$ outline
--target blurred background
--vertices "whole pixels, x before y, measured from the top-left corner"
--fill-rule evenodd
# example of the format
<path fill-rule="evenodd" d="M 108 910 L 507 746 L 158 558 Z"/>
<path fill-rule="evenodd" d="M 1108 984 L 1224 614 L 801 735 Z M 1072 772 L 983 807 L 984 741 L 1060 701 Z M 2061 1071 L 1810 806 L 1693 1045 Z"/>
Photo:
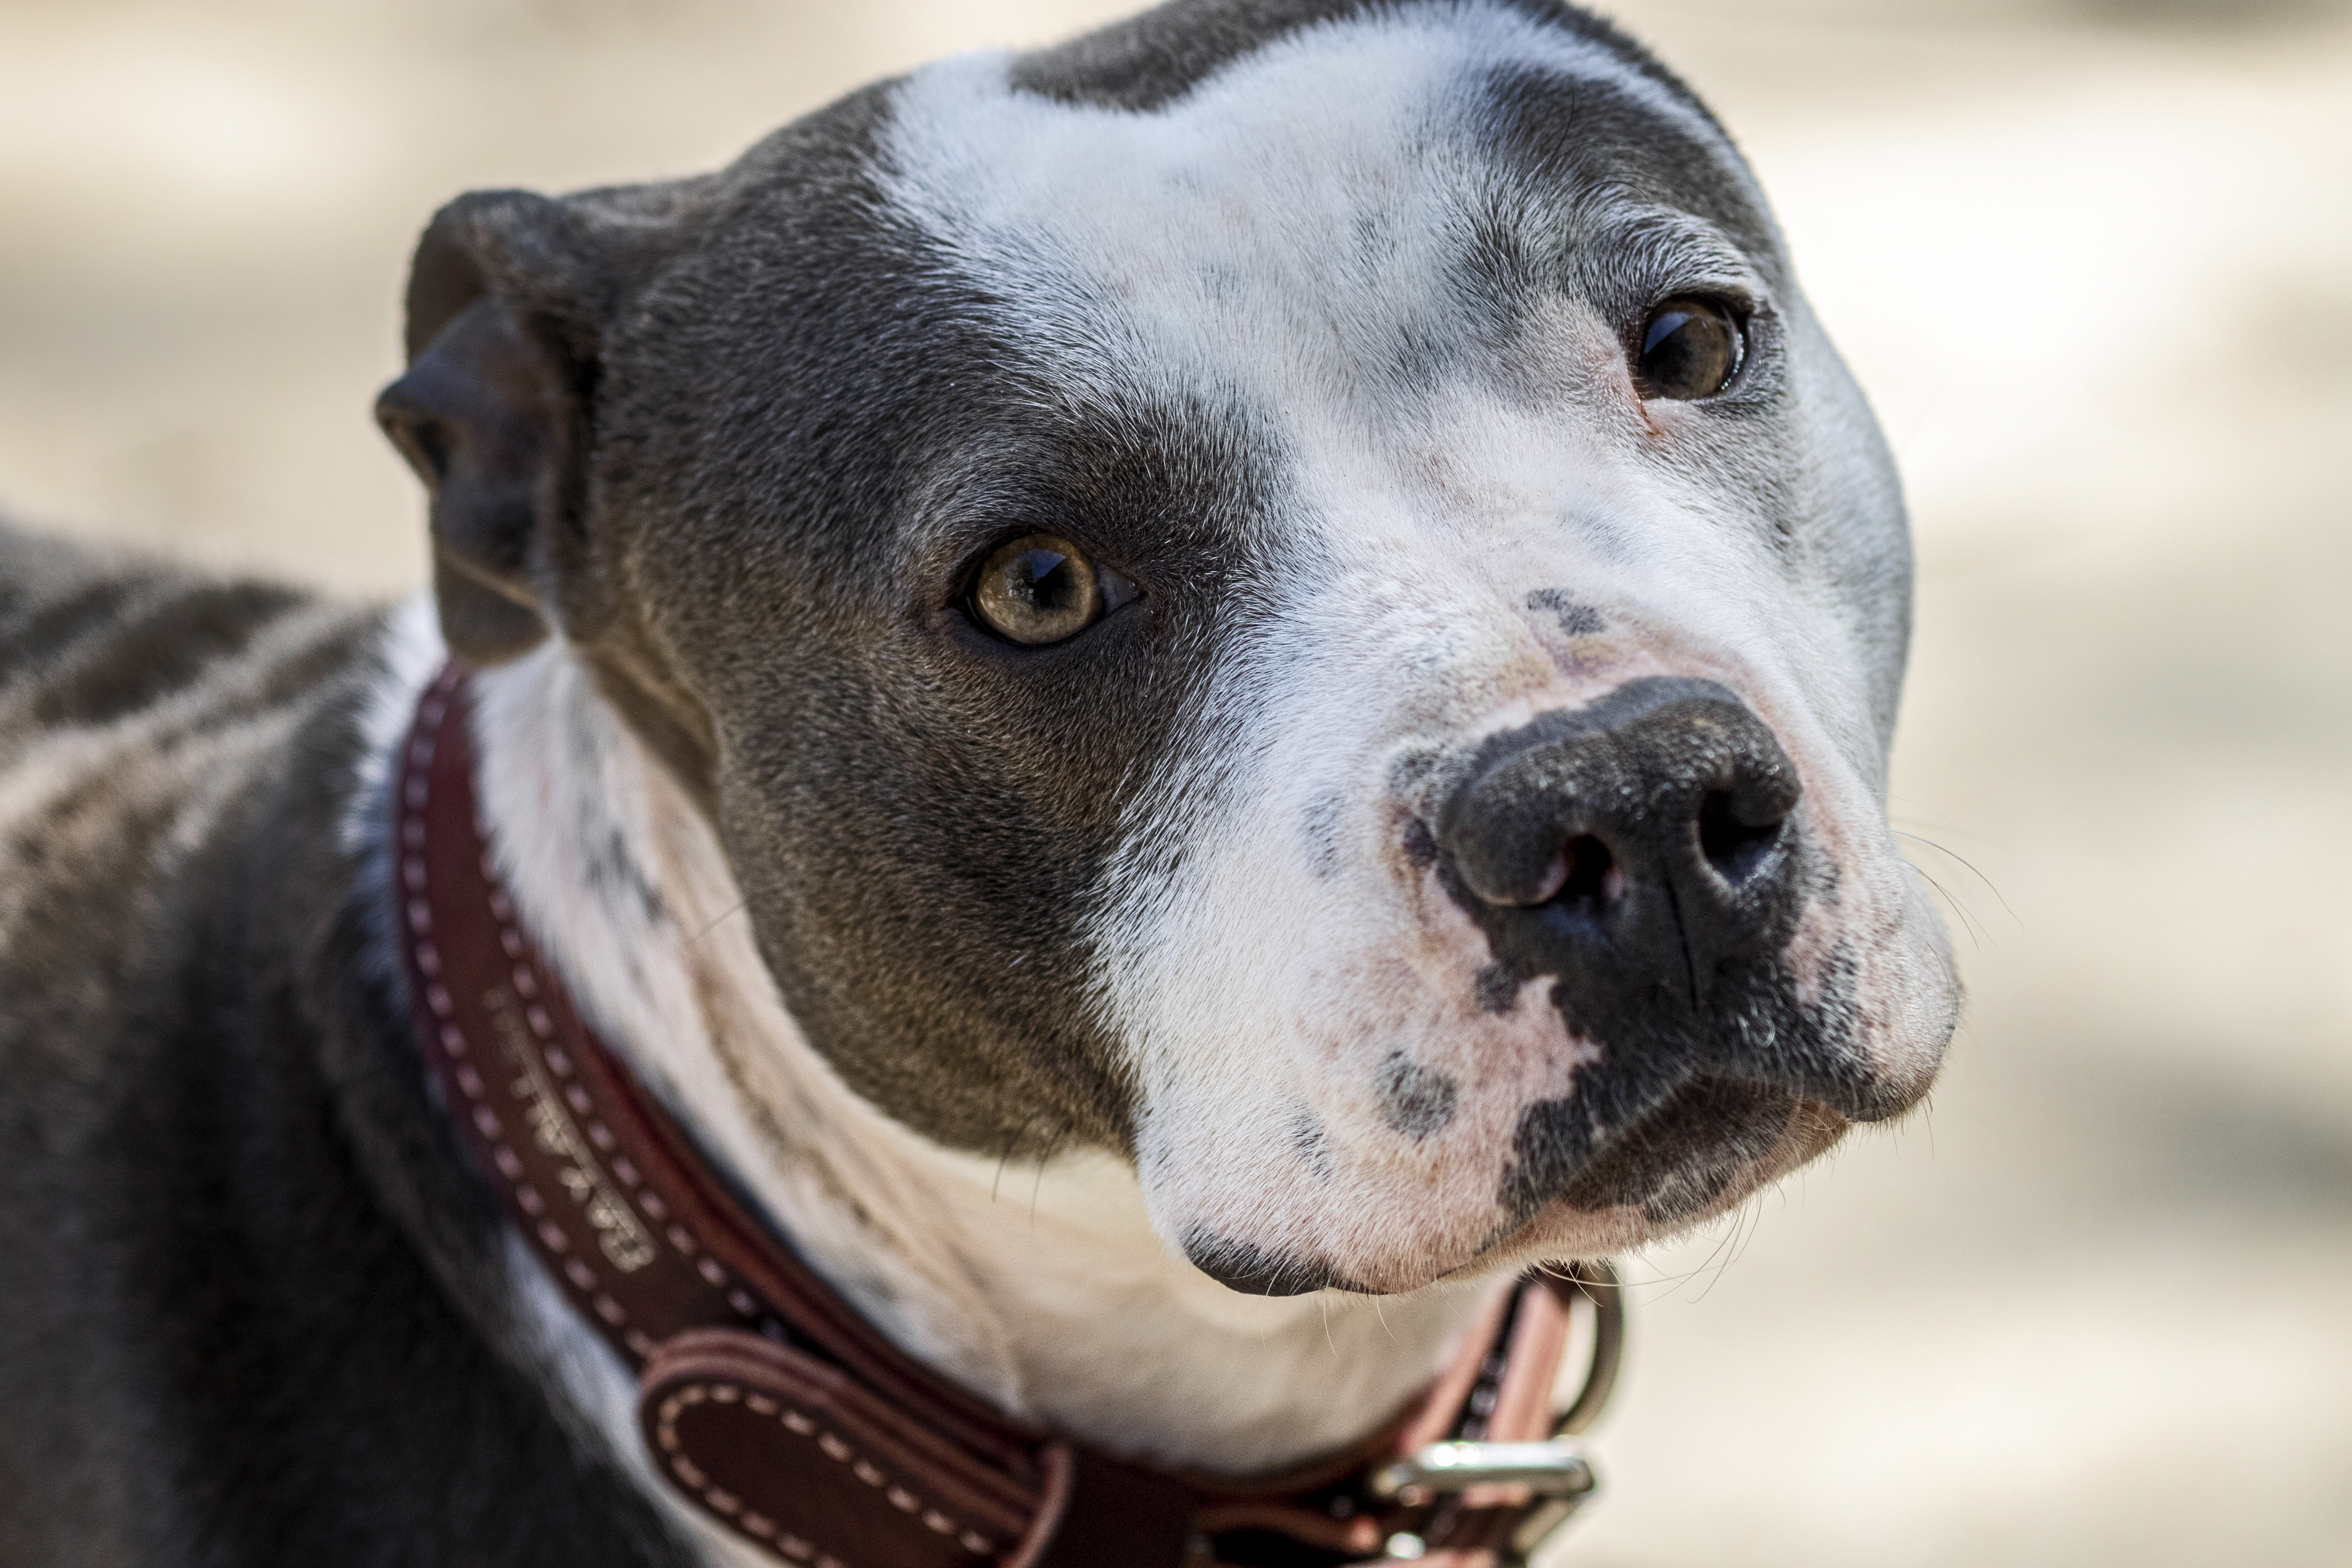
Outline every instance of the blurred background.
<path fill-rule="evenodd" d="M 2274 0 L 1628 0 L 1616 13 L 1716 104 L 1773 194 L 1813 299 L 1869 388 L 1909 478 L 1920 549 L 1919 627 L 1893 803 L 1917 863 L 1945 889 L 1972 1002 L 1931 1110 L 1863 1137 L 1716 1232 L 1642 1259 L 1631 1375 L 1597 1442 L 1610 1489 L 1559 1560 L 1600 1568 L 1758 1565 L 2352 1563 L 2352 5 Z M 698 171 L 862 80 L 961 47 L 1045 41 L 1128 9 L 1117 0 L 0 0 L 0 503 L 20 519 L 381 595 L 422 580 L 418 500 L 367 411 L 397 363 L 397 303 L 412 238 L 434 205 L 473 185 L 570 186 Z"/>

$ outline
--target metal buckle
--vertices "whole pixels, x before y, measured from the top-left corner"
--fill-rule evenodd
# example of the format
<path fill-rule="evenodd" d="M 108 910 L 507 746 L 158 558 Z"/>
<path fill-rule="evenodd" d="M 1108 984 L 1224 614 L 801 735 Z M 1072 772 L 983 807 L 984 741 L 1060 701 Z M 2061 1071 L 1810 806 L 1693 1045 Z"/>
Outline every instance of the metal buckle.
<path fill-rule="evenodd" d="M 1446 1441 L 1429 1444 L 1410 1456 L 1382 1468 L 1370 1478 L 1370 1490 L 1382 1499 L 1400 1499 L 1410 1491 L 1432 1494 L 1456 1492 L 1488 1484 L 1523 1486 L 1541 1496 L 1584 1496 L 1598 1484 L 1591 1468 L 1579 1449 L 1561 1440 L 1529 1442 Z"/>
<path fill-rule="evenodd" d="M 1433 1443 L 1370 1475 L 1368 1487 L 1376 1496 L 1412 1507 L 1424 1506 L 1436 1497 L 1488 1484 L 1526 1487 L 1535 1499 L 1514 1530 L 1498 1564 L 1524 1564 L 1595 1492 L 1599 1482 L 1591 1464 L 1568 1438 L 1590 1428 L 1612 1394 L 1622 1360 L 1624 1318 L 1621 1282 L 1606 1260 L 1571 1264 L 1566 1271 L 1594 1310 L 1592 1356 L 1576 1398 L 1558 1419 L 1550 1440 L 1516 1443 L 1451 1441 Z M 1419 1535 L 1403 1531 L 1389 1537 L 1381 1562 L 1414 1561 L 1430 1550 Z"/>
<path fill-rule="evenodd" d="M 1498 1568 L 1524 1563 L 1580 1509 L 1597 1489 L 1597 1479 L 1589 1462 L 1572 1444 L 1557 1439 L 1528 1443 L 1446 1442 L 1428 1445 L 1406 1459 L 1384 1468 L 1370 1479 L 1374 1493 L 1411 1506 L 1426 1505 L 1435 1494 L 1459 1492 L 1485 1484 L 1527 1487 L 1537 1498 L 1513 1529 L 1507 1547 L 1496 1556 Z M 1388 1537 L 1381 1562 L 1414 1562 L 1431 1550 L 1420 1535 L 1402 1531 Z"/>

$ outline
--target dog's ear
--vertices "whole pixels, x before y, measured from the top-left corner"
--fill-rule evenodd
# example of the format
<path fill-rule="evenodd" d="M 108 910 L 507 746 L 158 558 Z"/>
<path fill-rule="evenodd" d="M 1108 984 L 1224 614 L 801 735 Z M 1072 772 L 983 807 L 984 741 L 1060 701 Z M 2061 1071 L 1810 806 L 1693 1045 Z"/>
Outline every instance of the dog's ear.
<path fill-rule="evenodd" d="M 551 198 L 525 192 L 484 192 L 463 196 L 438 212 L 418 245 L 407 294 L 407 370 L 377 400 L 377 421 L 428 488 L 436 592 L 446 641 L 455 654 L 478 667 L 511 659 L 541 641 L 556 626 L 556 576 L 578 547 L 601 329 L 634 259 L 590 200 Z"/>

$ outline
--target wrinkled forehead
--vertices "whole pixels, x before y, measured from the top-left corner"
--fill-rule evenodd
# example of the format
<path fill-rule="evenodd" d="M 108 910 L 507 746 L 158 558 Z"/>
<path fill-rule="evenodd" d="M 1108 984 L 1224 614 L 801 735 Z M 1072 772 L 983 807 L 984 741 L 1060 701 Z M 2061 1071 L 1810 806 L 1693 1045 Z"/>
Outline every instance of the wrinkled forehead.
<path fill-rule="evenodd" d="M 1006 313 L 1026 351 L 1107 395 L 1209 388 L 1268 409 L 1390 413 L 1415 389 L 1482 374 L 1500 342 L 1544 300 L 1577 299 L 1606 320 L 1674 288 L 1763 289 L 1780 273 L 1776 236 L 1746 165 L 1701 108 L 1623 54 L 1507 8 L 1446 5 L 1381 12 L 1296 30 L 1232 61 L 1153 109 L 1138 110 L 1016 88 L 1017 63 L 1002 54 L 951 59 L 909 78 L 897 89 L 878 158 L 885 198 L 934 242 L 942 259 Z"/>

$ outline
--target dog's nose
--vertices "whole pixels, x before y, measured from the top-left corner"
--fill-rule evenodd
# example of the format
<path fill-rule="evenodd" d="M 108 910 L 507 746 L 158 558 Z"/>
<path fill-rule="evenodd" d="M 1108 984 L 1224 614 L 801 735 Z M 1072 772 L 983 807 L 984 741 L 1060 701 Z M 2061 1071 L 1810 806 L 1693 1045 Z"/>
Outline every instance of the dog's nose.
<path fill-rule="evenodd" d="M 1633 681 L 1584 709 L 1558 712 L 1484 742 L 1431 825 L 1459 898 L 1470 905 L 1513 976 L 1559 975 L 1560 1002 L 1604 1035 L 1625 1008 L 1640 1009 L 1652 1024 L 1704 1011 L 1719 978 L 1787 939 L 1799 867 L 1790 817 L 1801 791 L 1794 767 L 1769 729 L 1728 689 L 1709 680 L 1655 678 Z"/>

